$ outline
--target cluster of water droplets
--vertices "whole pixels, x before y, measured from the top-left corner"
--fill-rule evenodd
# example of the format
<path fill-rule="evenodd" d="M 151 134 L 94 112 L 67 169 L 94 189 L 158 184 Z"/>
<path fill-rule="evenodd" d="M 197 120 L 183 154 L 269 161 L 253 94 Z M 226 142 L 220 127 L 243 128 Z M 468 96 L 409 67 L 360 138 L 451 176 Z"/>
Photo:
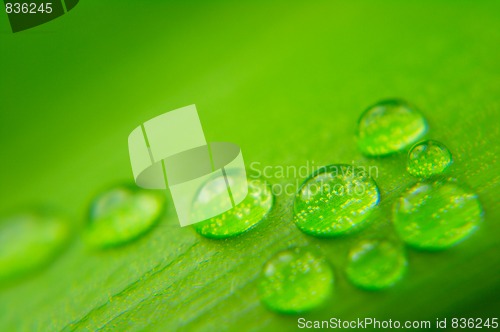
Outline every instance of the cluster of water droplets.
<path fill-rule="evenodd" d="M 407 171 L 420 181 L 405 191 L 394 203 L 392 219 L 397 235 L 409 246 L 426 250 L 438 250 L 448 248 L 467 238 L 478 226 L 482 219 L 483 211 L 477 196 L 457 181 L 442 177 L 452 163 L 452 156 L 445 144 L 432 140 L 419 141 L 428 131 L 427 121 L 416 108 L 401 100 L 387 100 L 372 106 L 362 114 L 358 124 L 357 137 L 358 146 L 362 153 L 371 157 L 386 156 L 410 149 L 407 158 Z M 378 185 L 363 169 L 352 165 L 334 164 L 321 168 L 308 177 L 299 188 L 294 201 L 294 223 L 303 233 L 320 238 L 348 235 L 366 225 L 381 199 Z M 325 257 L 313 250 L 295 247 L 277 253 L 264 266 L 260 283 L 260 300 L 271 310 L 284 313 L 298 313 L 312 310 L 324 304 L 331 296 L 334 284 L 333 270 Z M 98 195 L 90 206 L 89 219 L 84 232 L 85 243 L 94 248 L 104 248 L 122 245 L 140 237 L 155 225 L 165 209 L 165 197 L 157 192 L 138 189 L 130 186 L 118 186 Z M 25 213 L 0 220 L 0 281 L 25 274 L 50 262 L 68 241 L 71 233 L 68 221 L 62 217 L 49 214 Z M 359 242 L 348 254 L 345 275 L 355 286 L 369 290 L 378 290 L 393 286 L 403 277 L 408 265 L 404 248 L 393 241 L 380 239 Z M 192 226 L 200 235 L 215 239 L 229 238 L 248 232 L 264 220 L 273 206 L 274 198 L 266 181 L 249 178 L 248 196 L 232 209 Z M 194 210 L 200 197 L 196 197 L 193 203 Z M 206 183 L 212 190 L 214 183 Z M 224 191 L 226 183 L 221 182 Z"/>
<path fill-rule="evenodd" d="M 16 214 L 0 219 L 0 281 L 10 281 L 24 276 L 47 265 L 61 253 L 66 244 L 72 239 L 74 224 L 67 218 L 59 213 L 37 209 Z M 158 192 L 139 189 L 133 186 L 117 186 L 106 191 L 95 198 L 90 206 L 87 222 L 84 227 L 82 236 L 89 247 L 99 249 L 118 246 L 128 243 L 138 238 L 152 228 L 159 219 L 165 208 L 165 196 Z"/>
<path fill-rule="evenodd" d="M 412 247 L 427 250 L 440 250 L 453 246 L 468 237 L 479 226 L 483 212 L 477 196 L 457 181 L 443 177 L 453 160 L 450 152 L 444 144 L 434 140 L 420 141 L 428 131 L 427 121 L 415 107 L 401 100 L 385 100 L 370 107 L 362 114 L 358 124 L 357 137 L 358 147 L 363 154 L 370 157 L 381 157 L 409 150 L 407 157 L 407 172 L 420 180 L 417 184 L 407 189 L 394 203 L 392 219 L 396 233 L 402 241 Z M 294 221 L 297 227 L 306 234 L 318 237 L 332 237 L 351 233 L 365 223 L 380 201 L 380 195 L 377 185 L 373 179 L 354 166 L 342 165 L 331 165 L 322 168 L 307 178 L 299 189 L 294 201 Z M 404 277 L 408 264 L 404 247 L 397 241 L 378 239 L 362 241 L 352 247 L 348 255 L 345 274 L 354 286 L 367 290 L 380 290 L 394 285 Z M 269 308 L 281 312 L 294 312 L 299 311 L 293 301 L 297 286 L 309 292 L 309 299 L 315 303 L 314 307 L 310 305 L 300 309 L 313 309 L 325 302 L 328 297 L 318 290 L 302 286 L 299 281 L 290 282 L 292 275 L 297 274 L 295 260 L 281 260 L 275 256 L 264 266 L 262 286 L 264 290 L 262 300 Z M 309 268 L 307 276 L 312 279 L 314 273 L 321 274 Z M 271 273 L 271 278 L 268 269 L 275 271 L 278 265 L 280 274 Z M 309 304 L 302 295 L 296 297 Z M 326 288 L 322 283 L 318 283 L 323 292 Z M 317 257 L 323 262 L 325 258 Z"/>

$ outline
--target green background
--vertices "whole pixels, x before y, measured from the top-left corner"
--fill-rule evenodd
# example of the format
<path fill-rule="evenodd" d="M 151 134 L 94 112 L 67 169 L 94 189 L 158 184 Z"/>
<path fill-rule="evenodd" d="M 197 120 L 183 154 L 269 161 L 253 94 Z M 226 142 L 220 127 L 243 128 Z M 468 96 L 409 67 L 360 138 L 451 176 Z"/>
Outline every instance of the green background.
<path fill-rule="evenodd" d="M 50 266 L 29 277 L 0 286 L 0 330 L 94 330 L 98 328 L 126 330 L 294 330 L 298 317 L 278 315 L 265 309 L 259 302 L 257 284 L 262 264 L 278 251 L 294 245 L 315 245 L 335 268 L 336 292 L 324 308 L 305 316 L 311 319 L 374 317 L 380 319 L 430 319 L 449 317 L 497 317 L 500 304 L 499 208 L 500 38 L 500 1 L 276 1 L 164 1 L 84 0 L 69 13 L 40 27 L 12 34 L 5 14 L 0 15 L 0 142 L 1 150 L 0 183 L 1 213 L 6 214 L 41 204 L 55 206 L 71 217 L 77 229 L 84 226 L 91 198 L 111 185 L 133 181 L 127 151 L 127 136 L 137 125 L 163 112 L 196 103 L 208 141 L 230 141 L 240 145 L 247 165 L 258 160 L 262 165 L 289 165 L 349 163 L 378 166 L 382 201 L 370 229 L 344 239 L 322 240 L 303 235 L 292 223 L 292 198 L 279 195 L 270 215 L 257 229 L 231 240 L 216 241 L 202 238 L 189 227 L 180 229 L 169 197 L 166 215 L 154 230 L 128 246 L 97 252 L 84 247 L 77 230 L 73 244 Z M 395 237 L 390 222 L 391 203 L 413 180 L 405 171 L 405 154 L 375 160 L 362 157 L 356 147 L 354 133 L 359 115 L 368 105 L 387 97 L 403 98 L 419 106 L 431 125 L 428 137 L 444 142 L 455 156 L 451 174 L 472 188 L 479 196 L 485 212 L 485 221 L 471 238 L 450 250 L 433 254 L 408 250 L 409 270 L 404 280 L 385 292 L 367 292 L 356 289 L 344 278 L 346 252 L 361 239 L 372 236 Z M 269 179 L 276 183 L 294 179 Z"/>

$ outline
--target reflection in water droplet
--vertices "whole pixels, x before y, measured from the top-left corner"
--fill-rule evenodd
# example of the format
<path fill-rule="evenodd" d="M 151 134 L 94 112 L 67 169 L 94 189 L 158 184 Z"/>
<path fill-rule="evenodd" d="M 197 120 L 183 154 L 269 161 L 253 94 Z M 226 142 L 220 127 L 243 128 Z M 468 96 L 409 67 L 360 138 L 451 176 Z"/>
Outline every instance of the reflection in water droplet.
<path fill-rule="evenodd" d="M 131 241 L 147 231 L 157 222 L 164 209 L 165 203 L 165 198 L 161 192 L 137 189 L 130 187 L 123 186 L 117 187 L 98 196 L 91 205 L 90 214 L 90 219 L 85 232 L 85 239 L 90 246 L 104 248 L 119 245 Z"/>
<path fill-rule="evenodd" d="M 273 204 L 273 196 L 270 189 L 265 182 L 257 179 L 248 179 L 248 194 L 244 200 L 233 208 L 223 213 L 211 218 L 193 225 L 194 229 L 200 234 L 206 237 L 218 239 L 232 237 L 248 231 L 254 227 L 266 216 Z M 221 200 L 213 199 L 220 195 L 227 195 L 227 188 L 224 178 L 221 177 L 208 182 L 204 189 L 207 190 L 201 190 L 193 205 L 193 210 L 196 210 L 197 201 L 202 199 L 204 203 L 212 200 L 216 202 Z M 227 175 L 228 181 L 232 183 L 231 175 Z"/>
<path fill-rule="evenodd" d="M 4 280 L 23 275 L 39 268 L 46 264 L 60 252 L 69 239 L 71 233 L 69 225 L 67 220 L 57 216 L 47 214 L 27 212 L 0 220 L 0 280 Z"/>
<path fill-rule="evenodd" d="M 437 174 L 441 174 L 449 167 L 452 162 L 452 157 L 450 152 L 444 144 L 433 140 L 428 140 L 419 143 L 412 147 L 408 155 L 407 169 L 410 174 L 416 177 L 427 178 Z"/>
<path fill-rule="evenodd" d="M 392 243 L 385 241 L 363 241 L 351 250 L 349 256 L 349 260 L 346 272 L 349 279 L 353 284 L 361 288 L 371 290 L 377 290 L 389 287 L 401 279 L 406 270 L 407 262 L 402 248 Z"/>
<path fill-rule="evenodd" d="M 418 183 L 403 194 L 395 203 L 393 220 L 397 231 L 403 240 L 414 247 L 433 250 L 447 248 L 464 239 L 476 229 L 482 219 L 482 208 L 476 195 L 471 193 L 453 181 L 436 181 Z"/>
<path fill-rule="evenodd" d="M 427 132 L 427 123 L 422 114 L 402 100 L 387 100 L 378 103 L 366 110 L 359 119 L 357 135 L 358 137 L 358 145 L 363 154 L 370 156 L 377 156 L 390 154 L 404 149 L 418 140 Z"/>
<path fill-rule="evenodd" d="M 316 236 L 327 237 L 348 233 L 362 226 L 379 202 L 379 192 L 376 183 L 367 173 L 365 168 L 346 165 L 331 165 L 322 168 L 311 175 L 301 186 L 295 198 L 294 210 L 295 214 L 294 220 L 297 226 L 305 233 Z"/>
<path fill-rule="evenodd" d="M 294 248 L 280 252 L 273 257 L 265 264 L 262 277 L 260 284 L 260 289 L 261 301 L 269 308 L 275 311 L 283 313 L 297 313 L 309 311 L 323 304 L 331 295 L 333 288 L 333 283 L 334 279 L 333 272 L 327 262 L 320 256 L 310 251 L 303 248 Z"/>

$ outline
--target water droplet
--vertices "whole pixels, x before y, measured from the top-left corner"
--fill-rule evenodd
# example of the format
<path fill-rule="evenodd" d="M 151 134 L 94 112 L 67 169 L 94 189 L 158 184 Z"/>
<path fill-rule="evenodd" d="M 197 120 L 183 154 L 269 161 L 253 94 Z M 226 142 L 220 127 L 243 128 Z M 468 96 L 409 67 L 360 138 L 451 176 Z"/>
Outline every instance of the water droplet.
<path fill-rule="evenodd" d="M 264 266 L 260 286 L 261 301 L 269 308 L 275 311 L 283 313 L 299 313 L 309 311 L 322 305 L 332 294 L 334 277 L 333 272 L 327 262 L 319 255 L 304 248 L 292 248 L 280 252 L 270 259 Z"/>
<path fill-rule="evenodd" d="M 422 114 L 402 100 L 387 100 L 378 103 L 366 110 L 361 116 L 358 123 L 358 145 L 363 154 L 370 156 L 378 156 L 390 154 L 404 149 L 418 140 L 427 132 L 427 123 Z"/>
<path fill-rule="evenodd" d="M 375 241 L 371 240 L 362 242 L 351 250 L 349 254 L 349 262 L 346 270 L 347 276 L 352 283 L 361 288 L 371 290 L 377 290 L 389 287 L 399 281 L 406 271 L 407 262 L 402 248 L 388 241 Z"/>
<path fill-rule="evenodd" d="M 243 233 L 253 228 L 262 220 L 272 207 L 273 203 L 273 196 L 266 182 L 256 179 L 248 179 L 248 194 L 244 200 L 230 210 L 211 218 L 193 225 L 194 229 L 200 234 L 206 237 L 218 239 L 232 237 Z M 204 187 L 210 187 L 210 195 L 216 195 L 220 192 L 227 193 L 226 181 L 222 178 L 218 178 L 211 181 Z M 202 198 L 198 197 L 195 201 L 193 209 L 196 210 L 196 200 Z M 207 196 L 203 189 L 199 194 Z M 228 181 L 231 181 L 231 175 L 227 175 Z"/>
<path fill-rule="evenodd" d="M 93 247 L 109 247 L 119 245 L 130 241 L 138 237 L 150 229 L 158 220 L 164 209 L 165 199 L 161 192 L 138 189 L 131 187 L 123 186 L 117 187 L 98 196 L 91 205 L 89 223 L 85 233 L 85 238 L 88 244 Z"/>
<path fill-rule="evenodd" d="M 397 231 L 405 242 L 417 248 L 433 250 L 447 248 L 466 238 L 477 228 L 482 218 L 482 209 L 477 196 L 460 186 L 454 181 L 440 181 L 418 183 L 407 191 L 395 202 L 394 211 L 394 223 Z"/>
<path fill-rule="evenodd" d="M 0 221 L 0 280 L 5 280 L 14 278 L 35 270 L 50 262 L 62 249 L 69 239 L 71 234 L 69 225 L 67 220 L 61 217 L 43 213 L 27 212 L 6 218 Z"/>
<path fill-rule="evenodd" d="M 437 174 L 441 174 L 449 167 L 452 162 L 452 157 L 450 152 L 444 144 L 433 140 L 427 140 L 422 142 L 421 142 L 412 147 L 408 155 L 407 169 L 410 174 L 416 177 L 427 178 Z"/>
<path fill-rule="evenodd" d="M 346 165 L 330 165 L 321 168 L 315 172 L 301 185 L 295 199 L 294 208 L 294 223 L 304 232 L 310 235 L 326 237 L 349 233 L 362 226 L 379 202 L 379 191 L 375 182 L 367 173 L 365 168 Z"/>

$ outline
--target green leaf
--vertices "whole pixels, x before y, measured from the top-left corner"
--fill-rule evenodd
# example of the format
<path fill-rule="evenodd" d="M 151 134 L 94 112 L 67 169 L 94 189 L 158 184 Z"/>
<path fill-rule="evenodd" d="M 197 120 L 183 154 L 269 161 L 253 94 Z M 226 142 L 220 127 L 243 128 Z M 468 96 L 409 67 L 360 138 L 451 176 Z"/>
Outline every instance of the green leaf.
<path fill-rule="evenodd" d="M 0 15 L 1 42 L 0 119 L 2 212 L 25 210 L 36 204 L 54 205 L 73 218 L 77 231 L 72 245 L 46 268 L 31 276 L 0 286 L 0 330 L 256 330 L 283 331 L 297 328 L 297 316 L 283 316 L 267 310 L 259 301 L 257 283 L 263 264 L 278 251 L 296 245 L 313 245 L 328 259 L 335 271 L 335 293 L 325 307 L 304 316 L 309 319 L 359 318 L 432 320 L 447 317 L 495 317 L 499 306 L 499 189 L 500 57 L 500 5 L 492 1 L 427 1 L 401 3 L 394 1 L 343 3 L 324 1 L 256 3 L 178 1 L 169 3 L 87 0 L 63 17 L 19 34 L 10 34 L 5 15 Z M 293 198 L 279 194 L 271 213 L 257 228 L 230 240 L 204 239 L 190 227 L 180 228 L 168 193 L 166 214 L 151 232 L 123 247 L 100 251 L 86 248 L 79 234 L 87 219 L 90 201 L 103 189 L 132 180 L 127 149 L 127 136 L 136 126 L 162 112 L 196 103 L 208 141 L 228 141 L 240 145 L 249 171 L 263 170 L 267 166 L 318 166 L 337 163 L 377 166 L 381 201 L 370 227 L 355 235 L 334 239 L 319 239 L 302 234 L 292 222 Z M 430 124 L 427 137 L 445 143 L 455 158 L 449 174 L 476 191 L 485 211 L 485 221 L 473 236 L 450 250 L 430 254 L 408 249 L 409 268 L 406 277 L 392 289 L 379 292 L 361 291 L 350 284 L 344 275 L 348 250 L 364 239 L 374 237 L 396 238 L 390 219 L 393 201 L 415 180 L 406 172 L 405 154 L 372 159 L 361 156 L 354 135 L 358 118 L 367 106 L 385 98 L 402 98 L 418 106 Z M 308 174 L 268 174 L 271 184 L 290 184 L 294 190 Z"/>

